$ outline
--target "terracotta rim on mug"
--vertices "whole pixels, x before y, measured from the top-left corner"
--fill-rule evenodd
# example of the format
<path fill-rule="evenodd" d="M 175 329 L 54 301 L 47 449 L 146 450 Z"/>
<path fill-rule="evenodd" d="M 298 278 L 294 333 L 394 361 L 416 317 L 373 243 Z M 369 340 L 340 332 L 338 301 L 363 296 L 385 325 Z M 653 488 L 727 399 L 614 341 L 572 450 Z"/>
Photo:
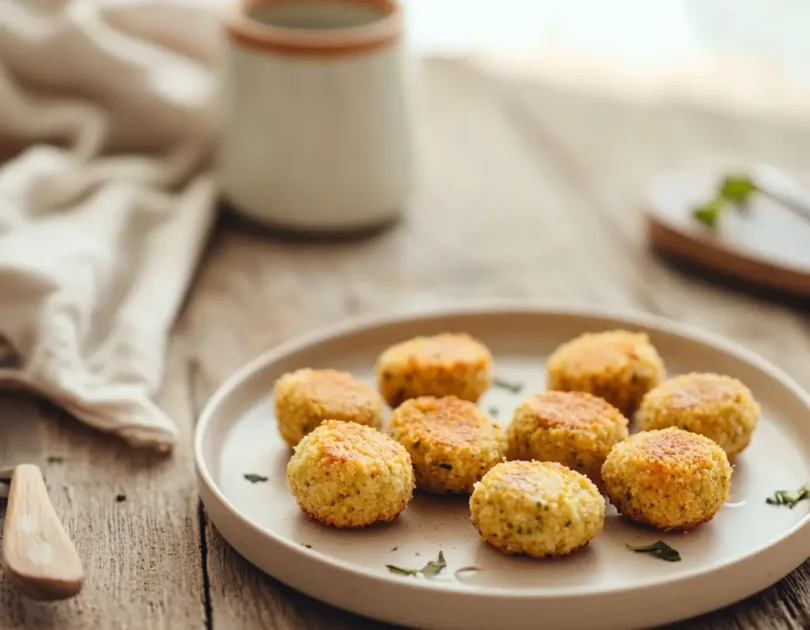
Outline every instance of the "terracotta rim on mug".
<path fill-rule="evenodd" d="M 379 19 L 365 25 L 330 29 L 287 28 L 264 23 L 252 18 L 251 13 L 260 6 L 313 2 L 313 0 L 243 0 L 226 15 L 224 22 L 229 38 L 240 45 L 258 50 L 295 55 L 314 56 L 335 56 L 359 53 L 386 47 L 398 41 L 402 33 L 402 14 L 399 4 L 394 0 L 318 0 L 321 1 L 349 3 L 368 7 L 379 13 Z"/>

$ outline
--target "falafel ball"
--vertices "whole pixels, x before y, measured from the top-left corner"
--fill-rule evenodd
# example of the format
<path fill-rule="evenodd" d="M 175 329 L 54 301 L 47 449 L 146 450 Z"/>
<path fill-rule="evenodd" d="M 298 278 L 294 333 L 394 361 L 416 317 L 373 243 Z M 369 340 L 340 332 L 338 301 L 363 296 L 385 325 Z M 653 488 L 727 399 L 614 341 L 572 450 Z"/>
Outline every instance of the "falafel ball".
<path fill-rule="evenodd" d="M 288 486 L 303 512 L 321 523 L 340 528 L 356 528 L 394 520 L 413 498 L 414 477 L 411 459 L 404 447 L 375 429 L 352 422 L 326 420 L 300 441 L 287 465 Z"/>
<path fill-rule="evenodd" d="M 455 396 L 475 403 L 491 384 L 491 371 L 492 355 L 484 344 L 468 335 L 446 333 L 427 337 L 419 337 L 391 346 L 380 355 L 377 364 L 377 370 L 379 390 L 390 406 L 395 408 L 405 400 L 422 396 Z"/>
<path fill-rule="evenodd" d="M 294 446 L 306 435 L 327 419 L 353 422 L 377 428 L 381 426 L 384 412 L 384 402 L 372 387 L 356 379 L 350 373 L 329 369 L 317 370 L 305 368 L 284 375 L 276 381 L 274 392 L 276 416 L 279 430 L 283 438 L 290 446 Z"/>
<path fill-rule="evenodd" d="M 724 449 L 731 461 L 748 446 L 759 419 L 760 409 L 751 392 L 741 381 L 727 376 L 709 373 L 692 373 L 677 377 L 659 386 L 646 394 L 636 415 L 641 430 L 661 429 L 673 426 L 711 438 Z"/>
<path fill-rule="evenodd" d="M 390 435 L 408 450 L 414 466 L 417 487 L 428 492 L 439 493 L 471 493 L 475 483 L 496 464 L 505 460 L 506 440 L 504 429 L 484 413 L 473 403 L 451 396 L 441 398 L 423 397 L 407 400 L 392 413 Z"/>
<path fill-rule="evenodd" d="M 512 422 L 508 430 L 508 459 L 548 461 L 558 462 L 589 477 L 598 487 L 602 488 L 601 469 L 609 452 L 615 444 L 628 437 L 628 420 L 620 411 L 604 400 L 585 392 L 565 392 L 553 391 L 532 396 L 521 403 L 515 410 Z"/>
<path fill-rule="evenodd" d="M 646 393 L 661 383 L 665 376 L 664 363 L 646 334 L 618 330 L 596 333 L 586 333 L 558 347 L 548 360 L 548 388 L 552 390 L 589 392 L 606 400 L 628 417 L 632 416 Z"/>
<path fill-rule="evenodd" d="M 602 476 L 609 499 L 622 515 L 634 521 L 651 525 L 660 530 L 689 530 L 711 520 L 722 507 L 729 495 L 732 468 L 723 449 L 707 437 L 672 427 L 667 429 L 641 432 L 616 445 L 610 453 L 602 469 Z"/>
<path fill-rule="evenodd" d="M 524 554 L 536 557 L 566 555 L 585 545 L 599 533 L 604 525 L 606 509 L 605 500 L 596 487 L 587 477 L 556 462 L 514 461 L 499 464 L 490 470 L 476 486 L 470 500 L 471 520 L 484 540 L 506 554 Z"/>

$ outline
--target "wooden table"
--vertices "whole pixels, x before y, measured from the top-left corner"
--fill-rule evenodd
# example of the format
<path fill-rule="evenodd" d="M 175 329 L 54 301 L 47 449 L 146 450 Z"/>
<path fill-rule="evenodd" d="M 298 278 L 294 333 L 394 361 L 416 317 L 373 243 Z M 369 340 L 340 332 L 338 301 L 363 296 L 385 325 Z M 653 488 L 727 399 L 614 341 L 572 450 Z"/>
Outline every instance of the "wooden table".
<path fill-rule="evenodd" d="M 720 115 L 681 103 L 651 107 L 577 94 L 535 82 L 493 76 L 461 62 L 432 61 L 423 65 L 419 110 L 420 181 L 414 201 L 401 225 L 363 241 L 324 243 L 289 242 L 262 233 L 227 217 L 220 221 L 172 338 L 161 402 L 178 424 L 182 438 L 171 458 L 136 452 L 71 420 L 49 405 L 6 396 L 1 413 L 31 413 L 31 426 L 49 459 L 43 463 L 52 497 L 85 562 L 89 581 L 77 599 L 48 606 L 21 600 L 0 577 L 0 628 L 85 628 L 259 628 L 294 630 L 384 627 L 310 600 L 255 570 L 233 552 L 210 524 L 197 499 L 190 440 L 196 416 L 217 385 L 240 364 L 289 337 L 354 314 L 494 297 L 543 298 L 641 310 L 688 322 L 739 340 L 790 372 L 804 387 L 810 387 L 810 329 L 807 304 L 780 304 L 722 287 L 664 264 L 648 252 L 640 210 L 645 186 L 651 176 L 714 153 L 764 159 L 789 168 L 810 165 L 810 128 L 738 115 Z M 780 584 L 738 605 L 678 626 L 682 628 L 802 628 L 810 626 L 810 565 L 806 564 Z M 13 442 L 0 440 L 0 460 L 13 449 Z"/>

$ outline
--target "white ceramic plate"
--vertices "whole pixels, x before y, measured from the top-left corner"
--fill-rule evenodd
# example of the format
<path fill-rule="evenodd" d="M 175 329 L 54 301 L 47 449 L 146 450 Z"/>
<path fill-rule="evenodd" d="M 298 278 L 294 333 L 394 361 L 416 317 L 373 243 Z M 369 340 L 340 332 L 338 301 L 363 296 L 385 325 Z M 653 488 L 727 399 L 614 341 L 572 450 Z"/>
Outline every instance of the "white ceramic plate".
<path fill-rule="evenodd" d="M 426 628 L 489 629 L 496 628 L 617 629 L 646 627 L 690 617 L 731 603 L 759 591 L 788 574 L 810 555 L 809 502 L 792 509 L 767 505 L 764 500 L 776 490 L 798 488 L 810 478 L 810 398 L 783 372 L 737 344 L 657 318 L 524 306 L 447 310 L 426 315 L 366 319 L 306 336 L 267 353 L 238 372 L 212 397 L 197 426 L 195 449 L 201 496 L 212 521 L 230 544 L 250 562 L 294 588 L 339 607 L 390 622 Z M 664 358 L 670 373 L 714 371 L 735 376 L 750 386 L 763 408 L 763 419 L 748 450 L 738 460 L 732 486 L 732 500 L 713 521 L 688 534 L 663 534 L 626 523 L 610 507 L 604 531 L 585 549 L 565 559 L 543 560 L 504 556 L 482 543 L 469 521 L 467 501 L 420 494 L 394 523 L 358 531 L 332 530 L 306 519 L 286 488 L 285 468 L 290 453 L 276 431 L 272 399 L 273 382 L 285 372 L 302 367 L 345 369 L 372 384 L 375 359 L 387 345 L 418 335 L 463 330 L 483 340 L 494 351 L 495 375 L 526 384 L 520 395 L 493 388 L 481 401 L 482 408 L 498 407 L 503 423 L 521 398 L 544 389 L 544 359 L 558 344 L 581 333 L 617 328 L 647 331 Z M 418 569 L 441 550 L 445 553 L 448 569 L 435 580 L 390 574 L 386 563 Z M 651 543 L 662 538 L 680 551 L 683 561 L 673 564 L 627 550 L 624 545 Z M 254 484 L 244 479 L 246 472 L 266 475 L 270 481 Z M 472 565 L 480 570 L 456 574 L 457 569 Z"/>

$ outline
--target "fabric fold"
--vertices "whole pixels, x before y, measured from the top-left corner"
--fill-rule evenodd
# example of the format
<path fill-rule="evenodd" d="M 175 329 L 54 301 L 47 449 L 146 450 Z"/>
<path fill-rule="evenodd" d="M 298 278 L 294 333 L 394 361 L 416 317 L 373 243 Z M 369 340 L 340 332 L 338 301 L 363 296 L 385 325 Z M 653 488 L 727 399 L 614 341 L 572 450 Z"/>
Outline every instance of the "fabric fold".
<path fill-rule="evenodd" d="M 8 0 L 0 5 L 0 145 L 26 147 L 0 166 L 0 326 L 1 386 L 25 388 L 46 397 L 85 423 L 135 444 L 167 451 L 177 438 L 174 423 L 151 400 L 161 384 L 168 338 L 214 219 L 216 190 L 209 168 L 215 134 L 213 57 L 206 52 L 217 48 L 215 17 L 189 2 L 126 3 L 72 0 L 47 9 L 22 1 Z M 183 26 L 183 37 L 169 38 L 164 17 L 169 13 Z M 16 357 L 11 366 L 4 357 Z"/>

